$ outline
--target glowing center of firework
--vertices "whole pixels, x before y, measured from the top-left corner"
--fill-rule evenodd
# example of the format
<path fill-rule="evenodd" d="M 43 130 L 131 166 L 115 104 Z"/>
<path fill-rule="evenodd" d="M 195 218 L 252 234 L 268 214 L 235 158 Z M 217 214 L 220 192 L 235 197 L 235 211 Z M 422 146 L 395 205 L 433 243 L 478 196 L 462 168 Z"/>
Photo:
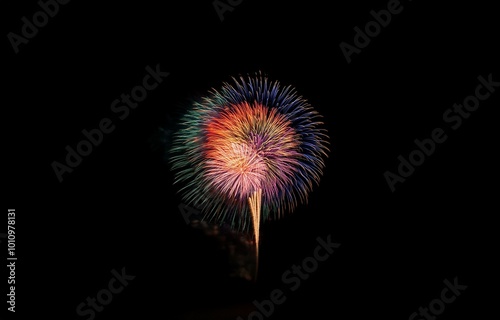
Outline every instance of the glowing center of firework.
<path fill-rule="evenodd" d="M 206 177 L 213 189 L 226 195 L 231 199 L 245 200 L 249 198 L 258 190 L 265 190 L 264 197 L 278 197 L 280 184 L 276 181 L 286 181 L 287 177 L 293 175 L 295 169 L 288 164 L 298 153 L 299 140 L 295 131 L 290 125 L 289 121 L 275 109 L 266 107 L 260 104 L 243 103 L 226 107 L 219 115 L 208 123 L 206 128 L 207 136 L 205 148 L 206 152 Z M 285 153 L 288 157 L 279 157 Z"/>
<path fill-rule="evenodd" d="M 260 187 L 261 178 L 265 173 L 266 169 L 265 160 L 256 148 L 250 145 L 239 143 L 230 143 L 230 146 L 222 146 L 224 154 L 223 155 L 225 162 L 221 164 L 222 166 L 221 170 L 224 170 L 229 174 L 227 175 L 231 182 L 237 183 L 241 186 L 247 186 L 254 190 Z M 240 192 L 244 192 L 242 189 Z"/>

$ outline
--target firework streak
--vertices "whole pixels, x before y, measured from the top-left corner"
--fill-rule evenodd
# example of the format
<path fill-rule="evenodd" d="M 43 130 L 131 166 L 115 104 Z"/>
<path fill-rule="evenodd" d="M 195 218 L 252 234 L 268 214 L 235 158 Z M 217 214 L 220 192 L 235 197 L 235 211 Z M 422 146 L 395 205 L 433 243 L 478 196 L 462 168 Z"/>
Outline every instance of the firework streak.
<path fill-rule="evenodd" d="M 261 74 L 253 77 L 234 79 L 232 84 L 224 83 L 219 91 L 212 89 L 205 97 L 194 103 L 181 120 L 181 129 L 175 132 L 170 159 L 175 176 L 174 183 L 182 185 L 181 192 L 185 202 L 201 210 L 206 220 L 227 223 L 240 230 L 253 230 L 258 244 L 258 231 L 260 222 L 269 219 L 278 219 L 286 213 L 294 210 L 299 203 L 305 203 L 314 185 L 319 183 L 328 149 L 326 130 L 321 128 L 320 115 L 291 87 L 282 87 L 277 81 L 271 82 Z"/>

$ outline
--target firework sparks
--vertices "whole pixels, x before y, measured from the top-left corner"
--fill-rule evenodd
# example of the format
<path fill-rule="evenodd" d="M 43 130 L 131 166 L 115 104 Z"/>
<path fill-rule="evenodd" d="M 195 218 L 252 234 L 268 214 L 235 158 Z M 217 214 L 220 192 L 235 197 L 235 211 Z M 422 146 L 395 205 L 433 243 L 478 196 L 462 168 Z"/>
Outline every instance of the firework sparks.
<path fill-rule="evenodd" d="M 321 128 L 320 116 L 291 86 L 283 87 L 277 82 L 269 82 L 267 78 L 259 76 L 235 79 L 233 84 L 224 83 L 220 91 L 212 89 L 207 96 L 196 102 L 181 120 L 181 129 L 175 134 L 171 152 L 172 169 L 175 173 L 175 183 L 183 184 L 181 190 L 184 201 L 202 210 L 207 220 L 226 222 L 240 230 L 253 229 L 258 253 L 260 221 L 270 219 L 278 219 L 287 212 L 293 211 L 299 203 L 305 203 L 314 183 L 319 184 L 328 150 L 326 146 L 327 132 Z"/>

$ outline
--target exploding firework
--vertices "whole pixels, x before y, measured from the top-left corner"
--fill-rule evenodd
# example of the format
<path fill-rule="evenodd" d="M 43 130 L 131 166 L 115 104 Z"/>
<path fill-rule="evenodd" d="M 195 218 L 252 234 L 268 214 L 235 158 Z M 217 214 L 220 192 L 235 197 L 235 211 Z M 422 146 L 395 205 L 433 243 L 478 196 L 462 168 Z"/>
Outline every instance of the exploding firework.
<path fill-rule="evenodd" d="M 262 75 L 252 77 L 233 79 L 233 83 L 224 83 L 220 90 L 212 89 L 205 97 L 194 103 L 181 120 L 181 128 L 174 135 L 170 159 L 175 175 L 175 182 L 184 185 L 181 189 L 184 201 L 204 212 L 206 220 L 227 223 L 240 230 L 253 229 L 257 248 L 260 222 L 269 219 L 278 219 L 288 212 L 292 212 L 299 203 L 305 203 L 315 183 L 319 183 L 328 149 L 326 130 L 322 129 L 321 116 L 291 86 L 283 87 L 276 81 L 272 82 Z"/>

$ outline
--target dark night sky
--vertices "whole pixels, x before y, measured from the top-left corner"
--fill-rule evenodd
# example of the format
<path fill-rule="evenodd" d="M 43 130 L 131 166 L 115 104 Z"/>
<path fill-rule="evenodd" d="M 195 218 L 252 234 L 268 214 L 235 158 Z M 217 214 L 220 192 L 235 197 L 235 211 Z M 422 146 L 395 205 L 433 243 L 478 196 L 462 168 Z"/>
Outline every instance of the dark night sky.
<path fill-rule="evenodd" d="M 266 300 L 273 289 L 282 288 L 288 300 L 276 308 L 270 319 L 304 318 L 354 319 L 369 318 L 404 319 L 439 296 L 445 279 L 456 278 L 469 287 L 437 319 L 481 319 L 493 313 L 495 297 L 487 288 L 495 275 L 491 273 L 495 253 L 494 199 L 498 159 L 494 135 L 498 119 L 492 115 L 500 96 L 498 88 L 455 131 L 443 119 L 444 112 L 474 93 L 480 75 L 500 81 L 497 18 L 492 4 L 452 4 L 439 7 L 430 1 L 401 2 L 403 9 L 348 64 L 338 44 L 344 41 L 353 45 L 354 26 L 362 28 L 373 19 L 369 12 L 387 8 L 388 1 L 340 1 L 328 6 L 323 3 L 245 0 L 220 21 L 210 1 L 164 3 L 149 1 L 135 1 L 111 5 L 74 1 L 60 7 L 59 13 L 15 54 L 5 36 L 4 135 L 7 146 L 5 206 L 16 208 L 17 220 L 17 320 L 34 314 L 55 319 L 88 319 L 77 315 L 76 306 L 108 285 L 113 268 L 137 276 L 95 319 L 101 320 L 125 317 L 179 319 L 247 319 L 253 299 Z M 309 202 L 282 220 L 263 224 L 260 273 L 256 284 L 227 277 L 227 258 L 214 239 L 186 225 L 178 208 L 181 200 L 161 151 L 152 149 L 151 142 L 159 128 L 176 119 L 190 101 L 234 76 L 262 71 L 272 79 L 294 86 L 322 115 L 330 136 L 331 150 L 320 186 L 310 195 Z M 103 118 L 111 118 L 116 127 L 60 184 L 50 165 L 54 161 L 64 161 L 66 145 L 74 147 L 83 139 L 82 130 L 96 128 Z M 434 128 L 443 128 L 448 138 L 392 193 L 384 179 L 384 171 L 397 172 L 399 154 L 405 157 L 416 148 L 413 140 L 430 138 Z M 329 236 L 341 245 L 294 293 L 280 280 L 283 273 L 313 254 L 317 237 Z M 110 109 L 112 101 L 142 82 L 146 67 L 158 65 L 170 75 L 122 121 Z M 40 9 L 36 1 L 25 1 L 20 6 L 4 9 L 5 33 L 21 31 L 23 16 L 30 17 Z M 1 242 L 2 258 L 7 247 Z"/>

